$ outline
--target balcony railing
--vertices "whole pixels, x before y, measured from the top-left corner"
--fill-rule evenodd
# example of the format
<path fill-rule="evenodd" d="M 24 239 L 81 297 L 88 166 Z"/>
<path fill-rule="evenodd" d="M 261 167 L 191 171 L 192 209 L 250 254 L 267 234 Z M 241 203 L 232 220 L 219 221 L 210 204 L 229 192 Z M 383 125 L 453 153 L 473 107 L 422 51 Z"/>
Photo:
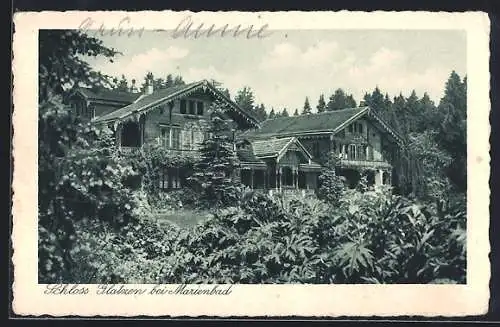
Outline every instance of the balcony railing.
<path fill-rule="evenodd" d="M 340 158 L 339 163 L 341 167 L 350 168 L 391 168 L 392 166 L 388 163 L 386 161 L 366 160 L 355 160 L 345 159 L 341 159 Z"/>
<path fill-rule="evenodd" d="M 197 158 L 201 155 L 200 154 L 199 150 L 193 149 L 166 149 L 165 147 L 165 151 L 173 156 L 181 156 L 188 157 Z M 142 147 L 138 147 L 120 146 L 120 149 L 119 147 L 121 153 L 127 153 L 125 154 L 133 153 L 139 151 L 141 151 Z"/>

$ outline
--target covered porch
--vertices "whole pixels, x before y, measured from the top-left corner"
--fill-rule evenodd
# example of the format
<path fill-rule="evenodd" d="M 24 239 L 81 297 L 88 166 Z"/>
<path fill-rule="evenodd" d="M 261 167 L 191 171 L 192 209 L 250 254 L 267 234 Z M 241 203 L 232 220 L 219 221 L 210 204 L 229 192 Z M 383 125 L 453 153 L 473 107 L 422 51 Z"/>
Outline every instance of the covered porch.
<path fill-rule="evenodd" d="M 320 165 L 311 160 L 311 156 L 295 137 L 252 142 L 252 149 L 255 156 L 253 162 L 241 162 L 240 178 L 242 183 L 252 189 L 274 190 L 278 191 L 295 190 L 309 190 L 314 191 L 317 187 L 317 180 L 322 168 Z"/>

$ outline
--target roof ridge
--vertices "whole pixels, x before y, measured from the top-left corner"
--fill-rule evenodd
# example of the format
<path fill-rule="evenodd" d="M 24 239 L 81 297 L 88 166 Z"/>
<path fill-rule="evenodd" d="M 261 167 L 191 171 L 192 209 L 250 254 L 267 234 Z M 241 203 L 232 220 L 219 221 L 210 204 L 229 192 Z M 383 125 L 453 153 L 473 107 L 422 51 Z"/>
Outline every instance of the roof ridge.
<path fill-rule="evenodd" d="M 294 115 L 285 117 L 277 117 L 266 119 L 265 121 L 269 120 L 288 119 L 293 119 L 301 117 L 305 117 L 313 115 L 316 116 L 316 115 L 329 114 L 345 111 L 349 110 L 360 109 L 365 109 L 370 107 L 368 106 L 362 106 L 358 107 L 352 107 L 335 110 L 331 110 L 318 113 L 318 112 L 311 113 L 307 114 Z"/>

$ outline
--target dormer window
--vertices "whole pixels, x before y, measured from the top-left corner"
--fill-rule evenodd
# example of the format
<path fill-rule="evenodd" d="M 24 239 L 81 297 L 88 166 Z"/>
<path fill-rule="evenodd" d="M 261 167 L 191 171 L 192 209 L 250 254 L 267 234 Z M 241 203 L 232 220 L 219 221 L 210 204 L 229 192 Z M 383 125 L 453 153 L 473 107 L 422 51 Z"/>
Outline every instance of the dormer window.
<path fill-rule="evenodd" d="M 190 100 L 189 103 L 189 113 L 190 115 L 194 115 L 196 114 L 195 105 L 195 101 Z"/>
<path fill-rule="evenodd" d="M 204 113 L 204 103 L 200 101 L 198 101 L 197 104 L 197 115 L 198 115 L 202 116 Z"/>
<path fill-rule="evenodd" d="M 349 125 L 348 129 L 350 133 L 361 134 L 363 133 L 363 124 L 361 123 L 353 123 Z"/>
<path fill-rule="evenodd" d="M 187 110 L 186 111 L 187 107 L 186 104 L 186 100 L 180 100 L 180 113 L 182 114 L 186 114 Z"/>

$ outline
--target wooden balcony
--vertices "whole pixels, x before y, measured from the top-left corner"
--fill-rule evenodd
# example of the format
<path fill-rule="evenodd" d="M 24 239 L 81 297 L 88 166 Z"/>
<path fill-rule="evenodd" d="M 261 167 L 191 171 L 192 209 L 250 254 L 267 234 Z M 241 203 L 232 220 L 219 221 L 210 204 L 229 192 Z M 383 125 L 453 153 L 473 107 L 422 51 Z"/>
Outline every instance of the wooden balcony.
<path fill-rule="evenodd" d="M 165 147 L 165 151 L 173 156 L 182 156 L 186 157 L 199 158 L 200 154 L 199 150 L 183 149 L 166 149 Z M 121 153 L 128 154 L 141 151 L 143 147 L 135 147 L 121 146 L 120 145 L 119 150 Z"/>
<path fill-rule="evenodd" d="M 366 160 L 357 160 L 343 159 L 339 159 L 339 163 L 340 167 L 345 168 L 363 168 L 384 169 L 390 169 L 392 166 L 388 163 L 384 161 Z"/>

